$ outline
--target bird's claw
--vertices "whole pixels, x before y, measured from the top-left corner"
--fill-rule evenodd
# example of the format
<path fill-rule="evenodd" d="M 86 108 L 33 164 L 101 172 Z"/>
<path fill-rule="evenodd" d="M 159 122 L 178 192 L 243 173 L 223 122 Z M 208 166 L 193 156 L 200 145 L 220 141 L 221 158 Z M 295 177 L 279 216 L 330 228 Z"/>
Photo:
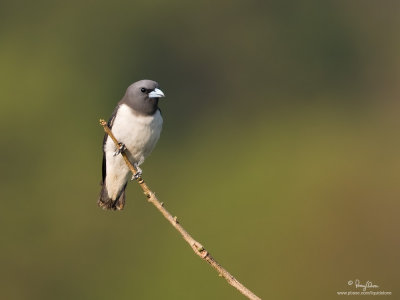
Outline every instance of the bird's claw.
<path fill-rule="evenodd" d="M 122 153 L 122 152 L 126 150 L 126 146 L 122 143 L 117 144 L 119 145 L 117 150 L 113 153 L 113 156 L 117 156 L 117 155 Z"/>
<path fill-rule="evenodd" d="M 142 177 L 142 170 L 138 165 L 137 163 L 134 163 L 134 168 L 136 169 L 136 173 L 134 174 L 133 175 L 131 179 L 132 180 L 136 180 Z"/>
<path fill-rule="evenodd" d="M 132 180 L 136 180 L 142 177 L 142 173 L 143 172 L 139 171 L 137 172 L 133 175 L 132 176 L 131 180 L 134 181 Z"/>

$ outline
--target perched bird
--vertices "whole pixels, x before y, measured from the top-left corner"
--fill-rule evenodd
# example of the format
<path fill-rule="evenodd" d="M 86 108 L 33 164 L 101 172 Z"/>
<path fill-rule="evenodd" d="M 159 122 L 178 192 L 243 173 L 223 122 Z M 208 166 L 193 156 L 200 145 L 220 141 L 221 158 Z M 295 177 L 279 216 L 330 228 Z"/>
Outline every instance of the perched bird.
<path fill-rule="evenodd" d="M 158 106 L 159 98 L 164 97 L 164 93 L 160 90 L 157 82 L 150 80 L 142 80 L 132 84 L 128 87 L 124 96 L 117 106 L 108 122 L 108 125 L 119 142 L 123 145 L 118 149 L 110 137 L 106 133 L 103 142 L 102 187 L 98 201 L 98 205 L 104 209 L 119 210 L 123 209 L 125 202 L 125 189 L 130 176 L 130 171 L 120 154 L 121 149 L 126 153 L 130 161 L 135 167 L 138 172 L 134 177 L 140 176 L 142 171 L 139 167 L 154 148 L 160 136 L 162 128 L 163 120 L 160 110 Z"/>

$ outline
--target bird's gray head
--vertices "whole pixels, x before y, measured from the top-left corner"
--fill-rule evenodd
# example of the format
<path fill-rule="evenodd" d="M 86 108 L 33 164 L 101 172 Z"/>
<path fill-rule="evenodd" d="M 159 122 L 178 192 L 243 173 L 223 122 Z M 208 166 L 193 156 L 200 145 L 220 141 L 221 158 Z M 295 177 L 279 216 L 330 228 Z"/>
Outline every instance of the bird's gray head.
<path fill-rule="evenodd" d="M 158 107 L 158 101 L 160 97 L 165 97 L 164 93 L 160 90 L 157 82 L 150 80 L 141 80 L 132 84 L 128 87 L 126 92 L 123 98 L 120 102 L 122 104 L 126 104 L 130 107 L 137 113 L 143 115 L 153 115 L 157 111 Z"/>

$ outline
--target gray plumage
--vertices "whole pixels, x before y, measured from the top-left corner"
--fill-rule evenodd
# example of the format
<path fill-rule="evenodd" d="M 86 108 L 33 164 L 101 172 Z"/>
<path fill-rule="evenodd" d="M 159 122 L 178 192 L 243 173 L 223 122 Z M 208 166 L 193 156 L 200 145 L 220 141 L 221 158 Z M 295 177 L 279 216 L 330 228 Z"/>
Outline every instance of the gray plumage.
<path fill-rule="evenodd" d="M 150 80 L 141 80 L 129 86 L 124 96 L 118 104 L 108 122 L 108 125 L 119 142 L 123 143 L 126 147 L 125 151 L 131 163 L 138 167 L 143 163 L 145 158 L 149 155 L 155 146 L 159 138 L 161 132 L 163 120 L 158 105 L 159 98 L 164 96 L 163 92 L 160 90 L 157 82 Z M 105 209 L 119 210 L 123 209 L 125 202 L 125 189 L 130 176 L 130 172 L 121 155 L 113 155 L 118 150 L 110 137 L 106 133 L 103 142 L 102 187 L 98 201 L 98 205 Z"/>

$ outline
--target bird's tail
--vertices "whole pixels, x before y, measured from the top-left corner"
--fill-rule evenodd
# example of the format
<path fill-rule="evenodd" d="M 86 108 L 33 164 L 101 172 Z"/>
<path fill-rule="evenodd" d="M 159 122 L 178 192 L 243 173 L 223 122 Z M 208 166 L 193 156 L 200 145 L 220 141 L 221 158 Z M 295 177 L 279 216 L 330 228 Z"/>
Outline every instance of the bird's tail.
<path fill-rule="evenodd" d="M 109 197 L 108 194 L 107 190 L 104 183 L 103 183 L 99 198 L 97 202 L 98 206 L 104 209 L 105 210 L 121 210 L 124 208 L 125 202 L 125 193 L 126 183 L 123 187 L 119 194 L 116 198 L 115 200 Z"/>

